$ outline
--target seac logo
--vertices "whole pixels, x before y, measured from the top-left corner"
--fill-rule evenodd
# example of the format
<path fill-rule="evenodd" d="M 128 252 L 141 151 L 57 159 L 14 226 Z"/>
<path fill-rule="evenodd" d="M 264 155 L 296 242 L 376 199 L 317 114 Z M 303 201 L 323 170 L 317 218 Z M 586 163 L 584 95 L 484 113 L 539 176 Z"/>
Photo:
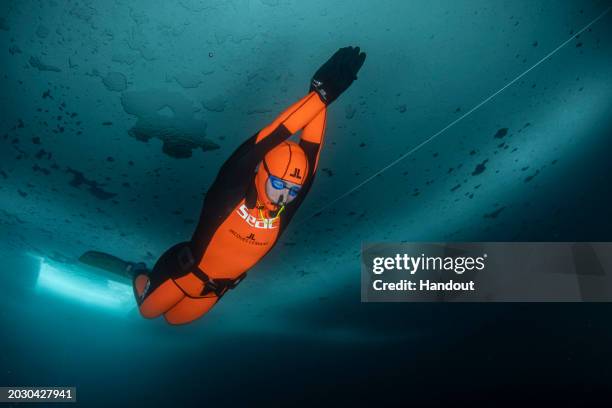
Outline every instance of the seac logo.
<path fill-rule="evenodd" d="M 264 229 L 274 229 L 278 228 L 278 223 L 275 225 L 274 221 L 279 218 L 271 219 L 258 219 L 254 216 L 248 213 L 248 208 L 243 203 L 237 211 L 241 218 L 245 220 L 248 225 L 255 228 Z"/>

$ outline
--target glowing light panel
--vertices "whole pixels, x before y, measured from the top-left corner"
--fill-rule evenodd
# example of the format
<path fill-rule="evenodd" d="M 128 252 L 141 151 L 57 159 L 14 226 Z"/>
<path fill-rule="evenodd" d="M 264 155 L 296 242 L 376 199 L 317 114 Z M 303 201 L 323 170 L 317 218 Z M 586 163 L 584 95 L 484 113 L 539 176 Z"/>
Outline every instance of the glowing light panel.
<path fill-rule="evenodd" d="M 82 302 L 88 304 L 116 310 L 128 310 L 134 306 L 134 302 L 132 288 L 127 284 L 105 278 L 90 272 L 84 271 L 84 268 L 67 265 L 54 265 L 45 260 L 41 260 L 39 276 L 37 282 L 37 288 L 49 291 L 61 296 Z"/>

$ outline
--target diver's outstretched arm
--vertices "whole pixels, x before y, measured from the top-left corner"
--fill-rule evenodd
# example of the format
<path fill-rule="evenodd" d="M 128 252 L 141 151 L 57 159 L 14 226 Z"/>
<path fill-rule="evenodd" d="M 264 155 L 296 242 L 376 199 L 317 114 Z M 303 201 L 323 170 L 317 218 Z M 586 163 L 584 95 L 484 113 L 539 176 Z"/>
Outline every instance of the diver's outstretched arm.
<path fill-rule="evenodd" d="M 313 76 L 310 83 L 310 91 L 316 92 L 321 100 L 327 106 L 339 97 L 352 83 L 357 78 L 357 74 L 365 61 L 366 54 L 360 51 L 359 47 L 346 47 L 340 49 L 326 62 L 317 71 Z M 312 175 L 316 172 L 318 161 L 324 138 L 326 121 L 326 108 L 315 116 L 311 122 L 305 127 L 300 141 L 300 145 L 306 153 L 308 157 Z"/>
<path fill-rule="evenodd" d="M 323 145 L 325 132 L 327 114 L 327 110 L 323 109 L 304 129 L 300 139 L 300 145 L 307 155 L 309 163 L 309 167 L 311 170 L 311 174 L 315 174 L 318 164 L 319 157 Z"/>
<path fill-rule="evenodd" d="M 310 91 L 307 95 L 291 106 L 282 113 L 269 125 L 263 128 L 258 134 L 255 143 L 259 143 L 279 130 L 284 133 L 288 132 L 290 136 L 296 133 L 310 123 L 319 113 L 325 109 L 326 105 L 317 95 L 316 91 Z"/>
<path fill-rule="evenodd" d="M 359 47 L 346 47 L 340 49 L 324 64 L 318 69 L 311 80 L 310 89 L 318 94 L 320 100 L 324 102 L 326 107 L 348 88 L 357 77 L 357 73 L 363 64 L 366 57 L 365 53 L 359 51 Z M 281 223 L 281 234 L 282 234 L 303 202 L 314 181 L 319 158 L 324 139 L 326 123 L 327 109 L 323 109 L 305 126 L 300 141 L 300 145 L 308 157 L 310 172 L 306 182 L 302 187 L 301 192 L 291 205 L 287 209 L 284 216 L 285 222 Z"/>
<path fill-rule="evenodd" d="M 212 187 L 213 189 L 217 181 L 221 181 L 225 187 L 250 181 L 249 177 L 244 175 L 252 174 L 265 155 L 265 154 L 303 128 L 315 118 L 327 105 L 318 97 L 316 92 L 312 91 L 281 113 L 274 121 L 241 144 L 226 161 L 222 166 Z"/>
<path fill-rule="evenodd" d="M 340 49 L 327 61 L 319 68 L 310 81 L 310 90 L 308 94 L 283 112 L 270 124 L 242 144 L 221 167 L 217 180 L 223 179 L 224 185 L 241 183 L 249 179 L 243 175 L 253 172 L 266 153 L 314 121 L 317 125 L 312 125 L 312 129 L 307 132 L 310 136 L 302 137 L 302 141 L 308 141 L 319 133 L 321 141 L 324 127 L 326 107 L 338 98 L 352 83 L 357 77 L 357 73 L 365 61 L 366 55 L 356 47 L 346 47 Z M 319 148 L 315 157 L 318 158 Z"/>

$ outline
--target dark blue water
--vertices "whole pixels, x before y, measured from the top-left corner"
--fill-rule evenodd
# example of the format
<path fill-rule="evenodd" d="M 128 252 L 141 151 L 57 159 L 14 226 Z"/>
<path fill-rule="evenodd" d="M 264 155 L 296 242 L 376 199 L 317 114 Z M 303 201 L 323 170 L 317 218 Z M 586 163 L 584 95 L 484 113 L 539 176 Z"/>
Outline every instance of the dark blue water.
<path fill-rule="evenodd" d="M 605 398 L 610 376 L 612 330 L 607 305 L 536 304 L 360 304 L 359 253 L 362 241 L 610 241 L 612 237 L 612 12 L 575 38 L 571 37 L 611 5 L 610 1 L 413 1 L 409 2 L 257 0 L 209 1 L 76 1 L 3 1 L 0 7 L 0 284 L 0 385 L 76 385 L 82 406 L 252 406 L 267 402 L 296 405 L 312 402 L 441 404 L 461 401 L 574 402 Z M 205 191 L 232 150 L 305 93 L 312 73 L 339 47 L 358 44 L 369 56 L 353 87 L 330 107 L 326 140 L 317 181 L 283 239 L 213 311 L 192 325 L 172 328 L 162 320 L 144 321 L 133 306 L 129 283 L 78 264 L 77 257 L 91 248 L 151 264 L 166 248 L 192 235 Z M 346 197 L 327 205 L 448 125 L 571 38 L 569 44 L 471 114 Z"/>

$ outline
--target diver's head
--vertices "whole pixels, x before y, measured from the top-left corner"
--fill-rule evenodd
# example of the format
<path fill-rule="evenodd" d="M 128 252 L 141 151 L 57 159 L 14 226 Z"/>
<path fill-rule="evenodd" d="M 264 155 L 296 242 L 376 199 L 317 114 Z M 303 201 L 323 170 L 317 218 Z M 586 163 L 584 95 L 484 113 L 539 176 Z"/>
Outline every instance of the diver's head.
<path fill-rule="evenodd" d="M 265 206 L 269 211 L 276 211 L 296 198 L 301 187 L 304 183 L 308 174 L 308 161 L 305 153 L 299 145 L 291 141 L 285 141 L 267 153 L 259 166 L 255 180 L 258 198 L 259 202 Z"/>

